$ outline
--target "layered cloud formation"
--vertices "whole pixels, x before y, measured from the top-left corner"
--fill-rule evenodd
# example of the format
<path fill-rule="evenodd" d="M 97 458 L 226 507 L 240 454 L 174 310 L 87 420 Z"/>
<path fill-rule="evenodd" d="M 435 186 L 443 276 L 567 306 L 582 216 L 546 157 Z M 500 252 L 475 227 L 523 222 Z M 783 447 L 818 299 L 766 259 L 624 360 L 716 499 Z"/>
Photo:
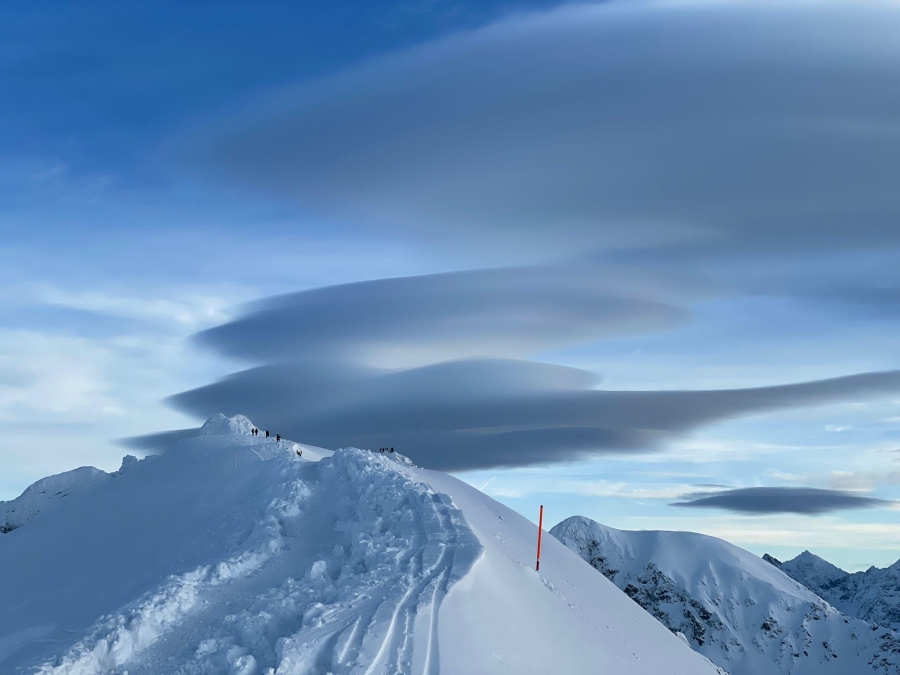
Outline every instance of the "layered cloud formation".
<path fill-rule="evenodd" d="M 645 2 L 573 6 L 512 20 L 373 62 L 346 74 L 278 96 L 266 110 L 241 119 L 213 143 L 210 159 L 227 173 L 332 216 L 368 226 L 462 247 L 503 245 L 504 253 L 530 258 L 624 248 L 688 247 L 688 251 L 800 250 L 899 244 L 900 198 L 893 179 L 900 171 L 900 89 L 900 47 L 895 32 L 900 10 L 895 3 L 677 3 Z"/>
<path fill-rule="evenodd" d="M 533 361 L 496 358 L 498 353 L 532 352 L 618 330 L 645 330 L 685 316 L 673 306 L 646 299 L 652 284 L 642 282 L 644 297 L 612 295 L 602 284 L 591 284 L 580 273 L 546 269 L 513 269 L 375 281 L 313 290 L 268 300 L 245 316 L 199 335 L 200 342 L 228 355 L 265 363 L 210 385 L 174 396 L 171 402 L 180 410 L 202 417 L 221 411 L 229 415 L 241 412 L 280 433 L 326 447 L 354 446 L 365 447 L 395 446 L 428 467 L 457 470 L 570 461 L 594 453 L 648 452 L 674 436 L 700 426 L 740 415 L 890 393 L 900 390 L 900 372 L 869 373 L 802 384 L 718 391 L 609 391 L 598 388 L 599 376 L 583 370 Z"/>
<path fill-rule="evenodd" d="M 331 222 L 392 236 L 496 268 L 326 287 L 262 301 L 232 322 L 198 335 L 199 344 L 252 366 L 219 382 L 174 396 L 172 405 L 192 415 L 245 413 L 274 431 L 322 445 L 394 446 L 428 467 L 459 470 L 570 461 L 596 454 L 652 451 L 703 425 L 750 414 L 893 394 L 900 389 L 900 371 L 873 372 L 792 384 L 721 390 L 617 391 L 605 386 L 597 374 L 548 363 L 550 351 L 673 329 L 690 321 L 699 302 L 712 296 L 733 300 L 764 293 L 792 294 L 803 306 L 872 306 L 891 313 L 899 285 L 891 251 L 900 246 L 900 197 L 892 178 L 900 173 L 900 45 L 894 36 L 900 9 L 892 3 L 827 4 L 646 2 L 572 6 L 510 20 L 370 62 L 349 72 L 286 91 L 213 129 L 202 159 L 232 180 L 294 201 Z M 814 513 L 872 503 L 853 495 L 775 492 L 709 494 L 684 504 L 760 512 L 767 499 L 776 512 Z M 168 440 L 186 431 L 137 441 L 146 445 Z M 856 370 L 898 367 L 892 361 Z"/>
<path fill-rule="evenodd" d="M 544 350 L 589 342 L 610 337 L 670 328 L 688 320 L 691 312 L 684 305 L 704 293 L 703 283 L 687 275 L 618 268 L 544 266 L 482 270 L 370 281 L 315 289 L 260 301 L 238 320 L 199 334 L 199 341 L 226 355 L 254 362 L 301 358 L 306 361 L 340 361 L 384 367 L 429 364 L 449 358 L 484 357 L 524 357 Z"/>

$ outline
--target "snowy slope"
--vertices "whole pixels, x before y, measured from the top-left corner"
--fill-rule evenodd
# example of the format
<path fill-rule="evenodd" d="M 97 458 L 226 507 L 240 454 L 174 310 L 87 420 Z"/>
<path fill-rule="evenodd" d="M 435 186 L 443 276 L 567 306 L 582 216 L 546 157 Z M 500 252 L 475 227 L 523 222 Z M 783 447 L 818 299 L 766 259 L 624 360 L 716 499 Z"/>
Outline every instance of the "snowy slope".
<path fill-rule="evenodd" d="M 241 419 L 225 424 L 220 418 L 209 425 L 210 433 L 179 442 L 172 450 L 149 461 L 129 462 L 127 471 L 72 493 L 65 503 L 0 537 L 0 673 L 108 674 L 375 674 L 586 673 L 712 675 L 719 670 L 689 648 L 565 547 L 549 538 L 540 577 L 532 568 L 536 528 L 532 523 L 450 476 L 413 467 L 403 456 L 348 449 L 336 452 L 249 436 Z"/>
<path fill-rule="evenodd" d="M 9 501 L 0 501 L 0 533 L 7 533 L 35 519 L 42 513 L 51 512 L 65 503 L 68 497 L 85 490 L 89 490 L 114 476 L 93 467 L 81 467 L 71 471 L 39 480 L 30 486 L 16 499 Z"/>
<path fill-rule="evenodd" d="M 550 533 L 595 567 L 671 630 L 685 635 L 692 647 L 734 675 L 870 675 L 877 673 L 896 675 L 900 670 L 900 637 L 886 629 L 875 630 L 865 622 L 845 616 L 771 564 L 742 549 L 715 538 L 687 532 L 619 531 L 581 517 L 572 517 L 555 526 Z"/>
<path fill-rule="evenodd" d="M 900 632 L 900 561 L 887 568 L 872 567 L 863 572 L 847 573 L 807 550 L 793 559 L 781 564 L 770 557 L 770 561 L 788 575 L 808 588 L 846 614 L 863 620 L 874 625 L 889 627 Z"/>

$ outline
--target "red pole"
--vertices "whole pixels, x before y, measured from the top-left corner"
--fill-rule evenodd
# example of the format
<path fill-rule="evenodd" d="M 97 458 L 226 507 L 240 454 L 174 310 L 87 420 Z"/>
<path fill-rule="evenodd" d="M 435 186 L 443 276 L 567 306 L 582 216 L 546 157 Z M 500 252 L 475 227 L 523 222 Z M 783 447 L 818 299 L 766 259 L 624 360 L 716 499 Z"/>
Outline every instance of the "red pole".
<path fill-rule="evenodd" d="M 544 507 L 541 504 L 539 515 L 539 522 L 537 546 L 536 571 L 539 571 L 540 562 L 541 542 L 542 529 L 543 511 Z"/>

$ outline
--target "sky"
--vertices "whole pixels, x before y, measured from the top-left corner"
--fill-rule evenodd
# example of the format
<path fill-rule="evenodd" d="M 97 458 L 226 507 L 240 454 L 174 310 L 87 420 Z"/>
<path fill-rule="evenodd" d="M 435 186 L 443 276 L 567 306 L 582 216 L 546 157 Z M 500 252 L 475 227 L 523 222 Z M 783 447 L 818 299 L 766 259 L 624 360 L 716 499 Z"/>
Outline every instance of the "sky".
<path fill-rule="evenodd" d="M 677 529 L 707 533 L 785 560 L 807 548 L 849 571 L 893 564 L 900 556 L 900 265 L 900 100 L 897 2 L 635 0 L 600 3 L 389 1 L 387 2 L 5 3 L 0 40 L 0 499 L 11 499 L 42 476 L 86 465 L 116 469 L 124 453 L 163 452 L 214 413 L 246 414 L 260 427 L 321 446 L 394 447 L 423 465 L 452 472 L 534 520 L 541 503 L 551 524 L 576 514 L 622 529 Z"/>

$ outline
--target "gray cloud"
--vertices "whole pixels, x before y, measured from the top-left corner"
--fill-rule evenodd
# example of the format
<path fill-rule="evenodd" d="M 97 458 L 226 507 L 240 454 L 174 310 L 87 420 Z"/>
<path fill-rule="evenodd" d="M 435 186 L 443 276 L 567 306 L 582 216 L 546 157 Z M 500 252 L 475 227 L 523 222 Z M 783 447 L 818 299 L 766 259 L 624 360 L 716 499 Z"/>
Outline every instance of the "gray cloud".
<path fill-rule="evenodd" d="M 331 380 L 331 368 L 298 363 L 269 365 L 241 372 L 216 383 L 175 396 L 171 401 L 178 409 L 202 417 L 221 411 L 229 415 L 243 413 L 278 433 L 324 447 L 358 446 L 365 447 L 395 446 L 426 467 L 451 470 L 542 464 L 573 460 L 596 453 L 643 452 L 661 447 L 666 440 L 702 425 L 742 415 L 892 393 L 900 390 L 900 372 L 870 373 L 829 380 L 773 387 L 711 391 L 608 391 L 593 389 L 592 374 L 549 364 L 491 359 L 458 361 L 417 368 L 392 371 L 345 367 Z"/>
<path fill-rule="evenodd" d="M 896 502 L 843 491 L 802 487 L 759 487 L 728 490 L 716 493 L 697 493 L 691 501 L 677 502 L 671 505 L 681 507 L 722 509 L 738 513 L 757 514 L 790 513 L 814 515 L 835 511 L 890 506 Z"/>
<path fill-rule="evenodd" d="M 564 268 L 543 266 L 484 270 L 377 280 L 315 289 L 269 299 L 252 306 L 249 313 L 238 320 L 199 334 L 198 341 L 230 356 L 256 361 L 329 359 L 385 365 L 420 365 L 451 358 L 495 356 L 521 357 L 549 348 L 566 346 L 611 336 L 672 327 L 686 321 L 691 313 L 682 305 L 703 292 L 702 283 L 687 276 L 603 267 Z"/>
<path fill-rule="evenodd" d="M 641 452 L 663 447 L 666 441 L 699 426 L 742 415 L 892 393 L 900 391 L 900 372 L 868 373 L 821 381 L 759 388 L 712 391 L 614 391 L 599 389 L 600 379 L 595 373 L 554 364 L 474 355 L 509 352 L 522 354 L 600 337 L 619 331 L 655 329 L 681 320 L 687 311 L 650 298 L 658 282 L 642 275 L 640 285 L 617 272 L 612 281 L 622 286 L 615 295 L 599 269 L 515 268 L 374 281 L 319 289 L 269 299 L 254 305 L 245 316 L 199 335 L 199 342 L 222 353 L 264 364 L 232 375 L 216 383 L 176 395 L 169 402 L 180 410 L 204 418 L 216 413 L 244 414 L 274 432 L 320 446 L 396 447 L 427 467 L 456 470 L 541 464 L 573 460 L 595 453 Z M 171 445 L 173 437 L 163 435 L 129 441 L 157 447 Z M 662 296 L 685 294 L 675 283 Z"/>
<path fill-rule="evenodd" d="M 232 176 L 294 198 L 321 213 L 373 227 L 409 233 L 462 247 L 503 245 L 494 253 L 532 257 L 599 249 L 688 245 L 694 250 L 809 249 L 900 244 L 900 196 L 892 178 L 900 172 L 900 46 L 893 28 L 900 19 L 900 8 L 890 3 L 709 4 L 609 3 L 601 6 L 579 5 L 506 22 L 388 58 L 317 84 L 305 84 L 301 94 L 286 93 L 218 135 L 210 153 L 213 164 Z"/>
<path fill-rule="evenodd" d="M 119 445 L 131 449 L 148 451 L 153 452 L 163 452 L 168 450 L 177 442 L 184 439 L 199 436 L 199 427 L 161 432 L 139 436 L 121 438 L 117 441 Z"/>
<path fill-rule="evenodd" d="M 829 380 L 729 391 L 602 391 L 594 374 L 527 360 L 549 350 L 678 326 L 708 289 L 686 274 L 662 276 L 661 269 L 685 268 L 688 257 L 733 275 L 732 287 L 765 292 L 785 279 L 811 295 L 845 285 L 826 278 L 833 268 L 821 262 L 846 247 L 900 246 L 900 196 L 892 181 L 900 170 L 900 46 L 894 32 L 900 8 L 888 5 L 828 5 L 609 3 L 602 6 L 580 5 L 509 21 L 387 58 L 276 98 L 214 133 L 204 158 L 228 175 L 292 199 L 333 219 L 483 254 L 491 260 L 608 259 L 607 252 L 633 248 L 632 258 L 655 265 L 655 272 L 599 267 L 520 267 L 376 281 L 317 289 L 258 302 L 242 318 L 198 335 L 200 344 L 257 366 L 170 399 L 177 408 L 196 415 L 244 413 L 275 432 L 327 447 L 392 445 L 434 469 L 464 469 L 551 463 L 604 452 L 637 452 L 660 448 L 675 435 L 731 417 L 894 393 L 900 389 L 900 372 L 867 373 Z M 779 276 L 758 265 L 745 275 L 730 271 L 736 258 L 770 262 L 776 251 L 784 265 Z M 881 275 L 874 275 L 859 287 L 885 288 Z M 798 249 L 811 270 L 798 268 Z"/>

